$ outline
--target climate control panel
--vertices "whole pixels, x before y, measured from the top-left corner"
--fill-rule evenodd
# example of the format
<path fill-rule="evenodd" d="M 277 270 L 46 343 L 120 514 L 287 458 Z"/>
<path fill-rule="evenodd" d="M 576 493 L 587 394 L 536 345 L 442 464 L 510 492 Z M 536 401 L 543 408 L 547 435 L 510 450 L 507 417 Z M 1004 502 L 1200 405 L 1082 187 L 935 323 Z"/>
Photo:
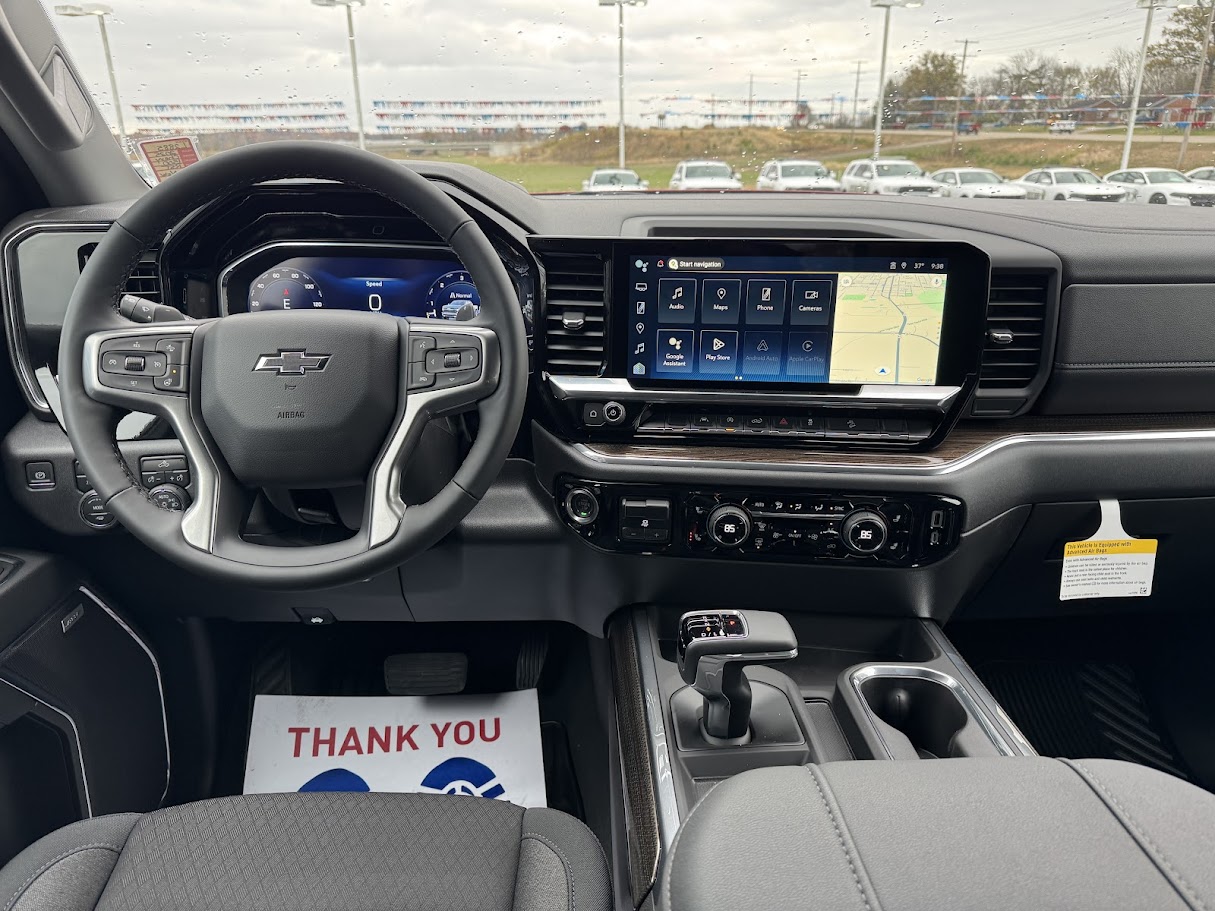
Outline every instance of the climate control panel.
<path fill-rule="evenodd" d="M 964 510 L 962 502 L 945 496 L 756 490 L 677 489 L 654 486 L 604 484 L 565 478 L 558 485 L 556 508 L 568 526 L 592 545 L 610 551 L 739 560 L 769 560 L 783 562 L 840 562 L 892 566 L 918 566 L 938 561 L 955 547 L 963 526 Z"/>

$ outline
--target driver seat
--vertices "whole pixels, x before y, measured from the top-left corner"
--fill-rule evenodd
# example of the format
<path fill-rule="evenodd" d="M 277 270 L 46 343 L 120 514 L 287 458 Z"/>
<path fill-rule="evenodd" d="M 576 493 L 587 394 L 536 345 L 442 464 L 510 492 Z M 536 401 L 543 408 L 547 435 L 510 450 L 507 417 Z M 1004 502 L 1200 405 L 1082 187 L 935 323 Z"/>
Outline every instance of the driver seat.
<path fill-rule="evenodd" d="M 611 911 L 611 896 L 606 863 L 597 838 L 579 821 L 554 809 L 525 809 L 498 800 L 426 794 L 350 793 L 292 793 L 251 795 L 203 801 L 141 814 L 110 815 L 77 822 L 40 839 L 0 870 L 0 911 L 448 911 Z"/>

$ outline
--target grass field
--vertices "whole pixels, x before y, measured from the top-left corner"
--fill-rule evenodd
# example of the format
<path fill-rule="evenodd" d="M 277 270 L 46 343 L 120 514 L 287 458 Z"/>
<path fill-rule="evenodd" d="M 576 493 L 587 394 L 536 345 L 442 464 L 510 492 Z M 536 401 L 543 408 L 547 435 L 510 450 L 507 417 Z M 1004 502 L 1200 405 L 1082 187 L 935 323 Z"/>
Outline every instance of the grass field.
<path fill-rule="evenodd" d="M 723 159 L 742 172 L 745 187 L 754 187 L 759 167 L 773 157 L 818 159 L 840 173 L 849 161 L 872 154 L 872 134 L 858 131 L 853 139 L 846 131 L 790 131 L 745 128 L 727 129 L 629 131 L 627 138 L 629 163 L 653 189 L 665 189 L 678 160 L 692 158 Z M 951 166 L 988 167 L 1007 177 L 1018 177 L 1033 168 L 1054 163 L 1084 167 L 1103 175 L 1119 167 L 1122 143 L 1076 136 L 1058 140 L 1039 131 L 1024 135 L 1010 131 L 984 137 L 964 137 L 952 156 L 950 137 L 893 130 L 885 136 L 884 151 L 911 158 L 928 171 Z M 529 147 L 517 158 L 466 156 L 444 159 L 471 164 L 535 193 L 576 192 L 594 168 L 615 166 L 616 131 L 606 129 L 568 135 Z M 1175 134 L 1148 133 L 1136 140 L 1131 161 L 1138 166 L 1176 167 L 1178 150 Z M 1191 143 L 1184 169 L 1215 164 L 1215 143 Z"/>

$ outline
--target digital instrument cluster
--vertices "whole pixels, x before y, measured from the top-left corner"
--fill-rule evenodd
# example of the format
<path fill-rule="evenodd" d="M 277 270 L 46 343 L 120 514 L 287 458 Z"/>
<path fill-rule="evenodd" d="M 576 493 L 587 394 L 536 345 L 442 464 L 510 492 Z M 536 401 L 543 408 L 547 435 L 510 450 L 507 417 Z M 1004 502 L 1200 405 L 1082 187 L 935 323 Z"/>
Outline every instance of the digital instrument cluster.
<path fill-rule="evenodd" d="M 349 256 L 335 257 L 307 257 L 299 256 L 276 264 L 253 278 L 248 289 L 247 306 L 249 311 L 333 309 L 386 313 L 397 317 L 468 318 L 479 314 L 480 298 L 470 274 L 451 260 Z"/>
<path fill-rule="evenodd" d="M 390 316 L 458 320 L 470 319 L 480 313 L 480 295 L 471 275 L 449 251 L 408 246 L 283 243 L 252 252 L 223 270 L 220 280 L 224 313 L 332 309 L 383 314 Z M 508 266 L 530 336 L 534 290 L 526 271 Z"/>

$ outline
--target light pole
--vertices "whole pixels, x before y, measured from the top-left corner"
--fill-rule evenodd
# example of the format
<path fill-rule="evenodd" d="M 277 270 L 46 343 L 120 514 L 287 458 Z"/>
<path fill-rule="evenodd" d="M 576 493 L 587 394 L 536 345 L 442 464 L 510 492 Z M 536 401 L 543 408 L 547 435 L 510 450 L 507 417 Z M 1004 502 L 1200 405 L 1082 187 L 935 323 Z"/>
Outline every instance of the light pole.
<path fill-rule="evenodd" d="M 1147 10 L 1144 32 L 1131 105 L 1128 117 L 1126 136 L 1120 166 L 1121 171 L 1128 168 L 1132 149 L 1133 140 L 1146 64 L 1154 13 L 1157 8 L 1182 8 L 1195 5 L 1194 2 L 1179 2 L 1179 0 L 1137 0 L 1137 7 Z"/>
<path fill-rule="evenodd" d="M 1199 62 L 1197 69 L 1193 93 L 1194 101 L 1182 139 L 1177 168 L 1183 169 L 1193 123 L 1199 107 L 1205 74 L 1208 64 L 1208 57 L 1212 32 L 1215 27 L 1215 0 L 1209 0 L 1210 5 Z"/>
<path fill-rule="evenodd" d="M 880 157 L 885 103 L 885 87 L 889 38 L 891 18 L 891 11 L 894 7 L 907 8 L 917 8 L 923 5 L 922 0 L 870 0 L 872 8 L 885 8 L 882 48 L 880 62 L 878 105 L 875 119 L 873 159 Z"/>
<path fill-rule="evenodd" d="M 98 3 L 77 4 L 57 5 L 53 8 L 56 14 L 67 17 L 79 17 L 92 16 L 96 18 L 98 23 L 107 66 L 120 143 L 126 153 L 127 135 L 118 89 L 105 18 L 114 12 L 110 6 Z"/>
<path fill-rule="evenodd" d="M 618 167 L 624 169 L 626 165 L 625 138 L 625 88 L 624 75 L 625 69 L 624 46 L 624 6 L 645 6 L 648 0 L 598 0 L 600 6 L 616 6 L 618 11 L 618 101 L 619 105 L 618 126 Z"/>
<path fill-rule="evenodd" d="M 353 81 L 355 108 L 359 148 L 366 150 L 366 141 L 357 56 L 354 25 L 353 9 L 356 4 L 361 6 L 365 5 L 366 0 L 310 0 L 315 6 L 330 8 L 340 6 L 345 7 L 347 23 L 348 42 Z"/>
<path fill-rule="evenodd" d="M 799 69 L 796 74 L 796 81 L 795 100 L 793 117 L 791 123 L 795 128 L 799 119 L 801 104 L 801 84 L 803 78 L 810 74 Z M 806 126 L 809 127 L 809 120 L 807 116 Z"/>

